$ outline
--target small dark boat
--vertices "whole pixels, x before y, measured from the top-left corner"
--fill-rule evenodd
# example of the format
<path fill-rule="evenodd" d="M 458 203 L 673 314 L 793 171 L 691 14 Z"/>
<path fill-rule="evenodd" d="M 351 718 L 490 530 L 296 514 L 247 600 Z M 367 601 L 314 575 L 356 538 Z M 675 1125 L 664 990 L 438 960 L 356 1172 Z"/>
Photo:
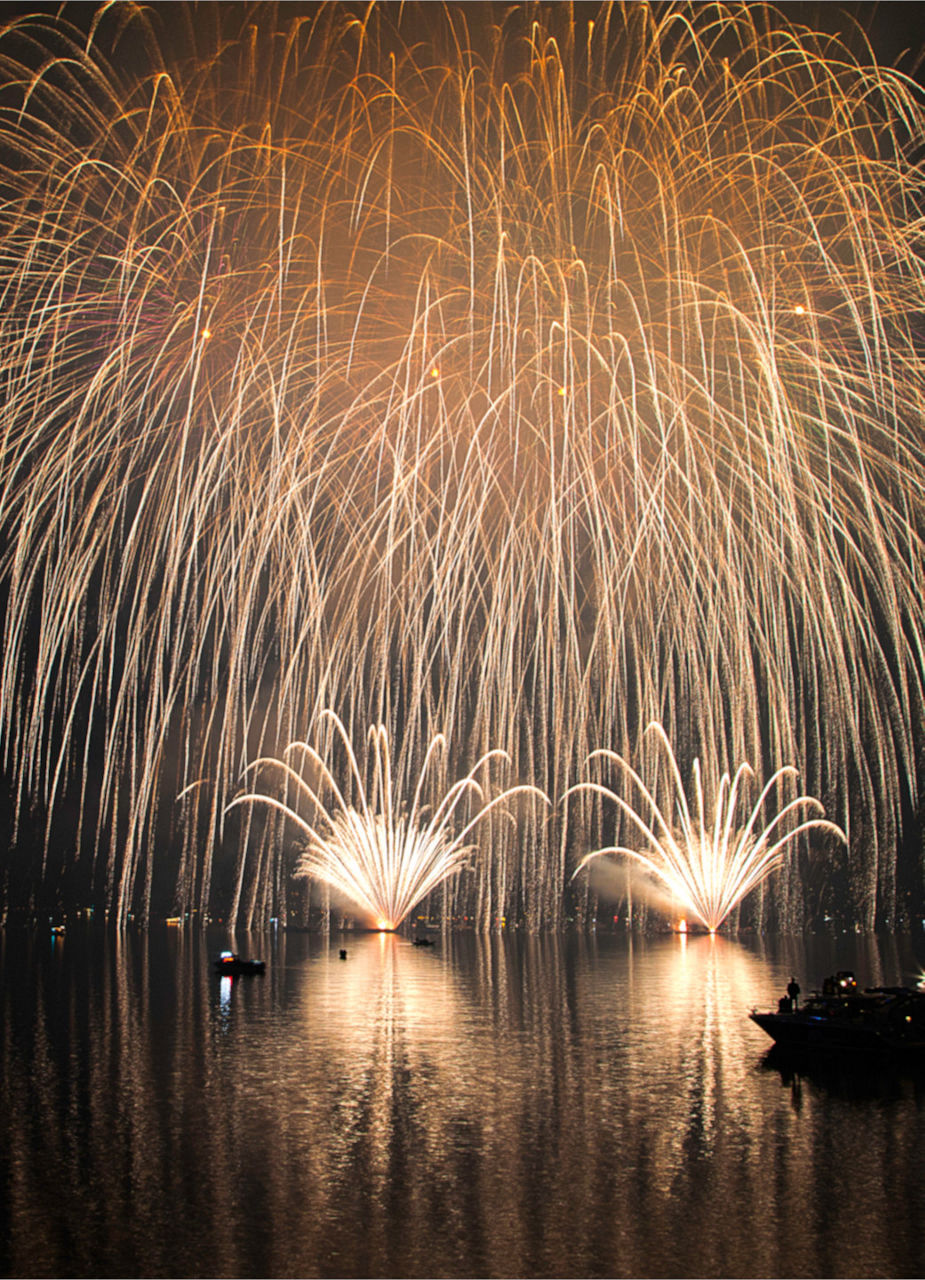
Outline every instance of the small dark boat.
<path fill-rule="evenodd" d="M 412 945 L 420 947 L 428 947 L 436 945 L 432 940 L 424 936 L 416 936 L 412 938 Z"/>
<path fill-rule="evenodd" d="M 216 971 L 225 975 L 233 975 L 263 973 L 266 967 L 265 961 L 261 960 L 243 958 L 235 953 L 227 950 L 221 952 L 215 962 Z"/>
<path fill-rule="evenodd" d="M 842 971 L 824 981 L 822 992 L 814 992 L 800 1008 L 788 996 L 782 997 L 777 1010 L 765 1013 L 753 1009 L 749 1017 L 783 1049 L 891 1054 L 925 1054 L 925 992 L 907 987 L 878 987 L 859 990 L 853 972 Z"/>

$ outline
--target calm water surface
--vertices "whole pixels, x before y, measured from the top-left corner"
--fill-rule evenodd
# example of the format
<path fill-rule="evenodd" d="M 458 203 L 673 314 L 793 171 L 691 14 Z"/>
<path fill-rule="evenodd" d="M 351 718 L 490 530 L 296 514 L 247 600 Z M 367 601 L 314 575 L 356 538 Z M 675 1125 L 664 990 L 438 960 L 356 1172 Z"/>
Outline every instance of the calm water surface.
<path fill-rule="evenodd" d="M 160 929 L 117 937 L 86 927 L 60 939 L 10 930 L 0 934 L 0 1266 L 6 1275 L 185 1276 L 920 1276 L 925 1274 L 925 1075 L 878 1069 L 793 1075 L 767 1062 L 768 1040 L 745 1017 L 751 1005 L 775 1002 L 793 971 L 807 989 L 836 967 L 854 967 L 866 984 L 906 981 L 921 971 L 925 944 L 921 938 L 796 940 L 446 937 L 427 950 L 396 936 L 238 935 L 235 948 L 269 960 L 264 977 L 220 979 L 209 962 L 228 937 Z"/>

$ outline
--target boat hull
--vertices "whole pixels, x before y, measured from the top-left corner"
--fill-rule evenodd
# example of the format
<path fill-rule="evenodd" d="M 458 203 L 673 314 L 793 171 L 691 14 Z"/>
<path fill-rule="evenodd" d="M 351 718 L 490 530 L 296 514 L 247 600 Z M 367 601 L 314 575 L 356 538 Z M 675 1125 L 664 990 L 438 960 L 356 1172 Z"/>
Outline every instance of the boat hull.
<path fill-rule="evenodd" d="M 761 1012 L 753 1009 L 749 1017 L 782 1048 L 847 1053 L 868 1053 L 925 1055 L 925 994 L 907 989 L 880 989 L 846 999 L 813 996 L 804 1008 L 792 1011 Z"/>
<path fill-rule="evenodd" d="M 265 972 L 266 965 L 263 960 L 256 960 L 246 959 L 235 956 L 231 958 L 221 958 L 215 961 L 215 971 L 224 975 L 256 974 Z"/>
<path fill-rule="evenodd" d="M 833 1019 L 808 1015 L 752 1012 L 749 1017 L 781 1047 L 789 1049 L 886 1053 L 901 1051 L 924 1051 L 925 1044 L 897 1041 L 878 1030 L 862 1026 L 851 1026 Z"/>

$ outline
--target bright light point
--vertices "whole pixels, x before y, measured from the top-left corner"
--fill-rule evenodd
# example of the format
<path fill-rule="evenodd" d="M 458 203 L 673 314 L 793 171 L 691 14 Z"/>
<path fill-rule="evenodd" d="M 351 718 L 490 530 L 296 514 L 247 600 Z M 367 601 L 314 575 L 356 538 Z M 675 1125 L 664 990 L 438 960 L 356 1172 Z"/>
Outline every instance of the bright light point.
<path fill-rule="evenodd" d="M 806 308 L 801 304 L 797 304 L 794 309 L 794 313 L 801 316 L 806 314 Z"/>
<path fill-rule="evenodd" d="M 657 785 L 648 785 L 623 757 L 607 749 L 592 754 L 620 768 L 636 793 L 636 804 L 598 782 L 581 782 L 571 792 L 589 791 L 614 801 L 623 819 L 622 843 L 593 851 L 581 859 L 574 876 L 601 854 L 618 854 L 633 860 L 712 934 L 735 906 L 784 862 L 786 848 L 797 835 L 820 830 L 848 843 L 841 829 L 821 816 L 825 810 L 815 797 L 801 795 L 775 807 L 771 793 L 797 774 L 792 766 L 779 767 L 760 791 L 757 801 L 739 805 L 755 775 L 748 763 L 741 764 L 733 777 L 724 772 L 709 799 L 699 758 L 693 762 L 693 803 L 684 792 L 679 766 L 663 726 L 651 721 L 645 735 L 654 734 L 664 754 L 672 793 L 659 801 Z M 784 830 L 785 819 L 794 819 L 802 809 L 821 815 L 807 818 Z M 676 926 L 681 934 L 688 931 L 685 917 Z"/>
<path fill-rule="evenodd" d="M 427 894 L 468 865 L 477 847 L 472 840 L 473 829 L 489 814 L 514 797 L 531 796 L 548 804 L 546 795 L 531 785 L 517 785 L 488 798 L 487 767 L 509 757 L 497 748 L 482 755 L 467 774 L 441 792 L 435 776 L 447 744 L 444 735 L 438 733 L 427 748 L 417 778 L 407 778 L 394 768 L 389 736 L 383 724 L 369 729 L 365 762 L 358 759 L 343 722 L 329 709 L 318 718 L 323 726 L 333 726 L 333 734 L 326 734 L 328 752 L 335 744 L 346 756 L 354 803 L 347 803 L 342 787 L 324 756 L 306 741 L 292 742 L 280 758 L 262 757 L 247 767 L 273 773 L 282 781 L 287 800 L 255 789 L 237 797 L 225 810 L 240 804 L 262 804 L 287 818 L 307 838 L 295 873 L 327 884 L 350 902 L 381 932 L 392 932 Z M 403 804 L 402 785 L 410 786 L 411 803 Z M 306 777 L 292 765 L 300 763 L 308 770 Z"/>
<path fill-rule="evenodd" d="M 431 377 L 436 379 L 439 375 L 439 370 L 436 366 L 431 369 Z"/>
<path fill-rule="evenodd" d="M 563 398 L 566 394 L 566 390 L 565 386 L 560 386 L 558 389 L 558 395 Z"/>
<path fill-rule="evenodd" d="M 209 340 L 212 335 L 210 329 L 207 328 L 202 331 L 202 336 L 203 340 Z"/>

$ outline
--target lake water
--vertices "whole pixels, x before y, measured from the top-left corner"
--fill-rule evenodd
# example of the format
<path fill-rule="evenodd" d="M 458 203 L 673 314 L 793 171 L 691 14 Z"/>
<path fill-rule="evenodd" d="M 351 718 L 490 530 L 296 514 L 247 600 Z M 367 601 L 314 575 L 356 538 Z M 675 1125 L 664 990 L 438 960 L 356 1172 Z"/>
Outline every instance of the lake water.
<path fill-rule="evenodd" d="M 182 1276 L 920 1276 L 925 1274 L 925 1073 L 840 1067 L 798 1078 L 767 1063 L 768 1039 L 745 1017 L 750 1006 L 774 1004 L 792 972 L 807 990 L 836 968 L 853 967 L 864 984 L 906 982 L 922 971 L 925 937 L 788 939 L 446 936 L 426 950 L 392 935 L 209 934 L 160 928 L 116 937 L 87 925 L 59 938 L 9 929 L 0 934 L 0 1267 L 5 1275 Z M 211 957 L 231 940 L 239 951 L 268 959 L 266 975 L 228 979 L 211 973 Z"/>

